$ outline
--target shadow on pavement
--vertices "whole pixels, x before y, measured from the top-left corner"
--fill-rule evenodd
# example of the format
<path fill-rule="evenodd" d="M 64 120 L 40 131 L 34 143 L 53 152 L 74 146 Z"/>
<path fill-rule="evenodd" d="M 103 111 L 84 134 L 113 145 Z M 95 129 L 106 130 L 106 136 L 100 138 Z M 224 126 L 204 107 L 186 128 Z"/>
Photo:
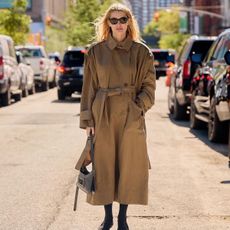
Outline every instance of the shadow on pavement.
<path fill-rule="evenodd" d="M 208 140 L 208 133 L 207 128 L 204 127 L 203 129 L 197 130 L 190 129 L 190 128 L 189 120 L 177 121 L 176 121 L 173 119 L 171 114 L 168 114 L 168 116 L 172 123 L 178 126 L 183 127 L 187 127 L 193 135 L 201 141 L 212 149 L 221 154 L 227 157 L 228 155 L 228 145 L 224 143 L 213 143 Z"/>
<path fill-rule="evenodd" d="M 66 97 L 66 99 L 64 100 L 59 100 L 57 99 L 58 100 L 53 100 L 52 103 L 80 103 L 81 99 L 80 97 Z"/>

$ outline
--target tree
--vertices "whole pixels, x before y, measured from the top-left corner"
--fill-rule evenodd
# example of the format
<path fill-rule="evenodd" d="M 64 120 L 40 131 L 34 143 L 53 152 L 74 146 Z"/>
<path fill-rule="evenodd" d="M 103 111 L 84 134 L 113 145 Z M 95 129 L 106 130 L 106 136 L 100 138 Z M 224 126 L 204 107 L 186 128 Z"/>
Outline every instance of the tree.
<path fill-rule="evenodd" d="M 12 8 L 5 10 L 4 9 L 1 13 L 0 20 L 0 32 L 7 35 L 11 36 L 16 44 L 23 44 L 26 42 L 28 33 L 29 33 L 29 27 L 31 20 L 31 18 L 25 14 L 27 5 L 27 1 L 25 0 L 14 0 Z"/>
<path fill-rule="evenodd" d="M 69 4 L 70 5 L 69 9 L 66 15 L 65 26 L 66 39 L 69 44 L 74 46 L 85 45 L 92 42 L 95 36 L 94 29 L 94 23 L 97 17 L 99 17 L 108 7 L 111 3 L 118 2 L 118 1 L 111 0 L 107 0 L 101 1 L 101 5 L 99 0 L 78 0 L 77 3 L 73 3 L 71 0 Z"/>
<path fill-rule="evenodd" d="M 179 13 L 177 9 L 173 8 L 171 11 L 163 10 L 157 12 L 158 15 L 156 20 L 155 14 L 153 20 L 145 27 L 144 32 L 145 35 L 151 35 L 156 37 L 160 37 L 159 44 L 160 48 L 169 49 L 167 48 L 172 48 L 178 50 L 183 43 L 183 42 L 188 36 L 189 35 L 180 34 L 179 31 Z"/>

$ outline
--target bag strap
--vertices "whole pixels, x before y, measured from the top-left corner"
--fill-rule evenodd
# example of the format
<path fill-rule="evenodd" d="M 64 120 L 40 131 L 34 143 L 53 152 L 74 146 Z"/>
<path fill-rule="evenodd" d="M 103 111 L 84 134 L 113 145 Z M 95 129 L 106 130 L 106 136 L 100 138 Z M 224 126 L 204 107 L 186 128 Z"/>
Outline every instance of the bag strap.
<path fill-rule="evenodd" d="M 90 136 L 88 137 L 90 140 L 90 152 L 92 164 L 92 170 L 94 170 L 94 136 L 90 131 Z"/>
<path fill-rule="evenodd" d="M 79 188 L 80 187 L 76 186 L 75 197 L 74 202 L 73 211 L 76 211 L 77 207 L 77 203 L 78 197 Z"/>

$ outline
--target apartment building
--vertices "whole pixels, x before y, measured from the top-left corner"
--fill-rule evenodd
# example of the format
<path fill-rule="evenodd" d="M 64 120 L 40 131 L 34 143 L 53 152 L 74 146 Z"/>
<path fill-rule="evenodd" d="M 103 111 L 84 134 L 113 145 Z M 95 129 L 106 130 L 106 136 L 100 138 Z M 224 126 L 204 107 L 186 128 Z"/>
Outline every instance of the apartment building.
<path fill-rule="evenodd" d="M 144 27 L 151 21 L 155 12 L 156 11 L 160 9 L 165 7 L 169 7 L 174 4 L 177 4 L 181 1 L 179 0 L 129 0 L 130 5 L 132 6 L 132 10 L 137 20 L 141 31 L 143 31 Z"/>

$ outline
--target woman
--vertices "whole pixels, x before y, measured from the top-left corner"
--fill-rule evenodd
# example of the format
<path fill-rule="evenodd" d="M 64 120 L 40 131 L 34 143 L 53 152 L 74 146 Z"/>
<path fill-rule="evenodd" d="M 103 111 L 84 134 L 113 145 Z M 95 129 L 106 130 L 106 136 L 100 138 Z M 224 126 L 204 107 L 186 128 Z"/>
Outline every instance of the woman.
<path fill-rule="evenodd" d="M 80 128 L 86 129 L 88 136 L 91 131 L 95 136 L 95 159 L 96 181 L 96 192 L 87 196 L 87 200 L 90 204 L 97 205 L 104 205 L 105 213 L 105 218 L 99 229 L 106 230 L 111 228 L 113 224 L 112 205 L 113 201 L 120 202 L 120 208 L 118 218 L 118 230 L 124 230 L 129 229 L 126 220 L 126 213 L 128 204 L 137 204 L 146 205 L 148 197 L 148 170 L 150 165 L 147 153 L 144 114 L 154 104 L 155 82 L 155 71 L 153 65 L 153 58 L 151 53 L 147 47 L 140 42 L 137 24 L 130 10 L 125 6 L 121 4 L 113 4 L 99 21 L 96 27 L 97 38 L 98 42 L 90 47 L 85 59 L 84 72 L 84 79 L 81 102 L 80 124 Z"/>

